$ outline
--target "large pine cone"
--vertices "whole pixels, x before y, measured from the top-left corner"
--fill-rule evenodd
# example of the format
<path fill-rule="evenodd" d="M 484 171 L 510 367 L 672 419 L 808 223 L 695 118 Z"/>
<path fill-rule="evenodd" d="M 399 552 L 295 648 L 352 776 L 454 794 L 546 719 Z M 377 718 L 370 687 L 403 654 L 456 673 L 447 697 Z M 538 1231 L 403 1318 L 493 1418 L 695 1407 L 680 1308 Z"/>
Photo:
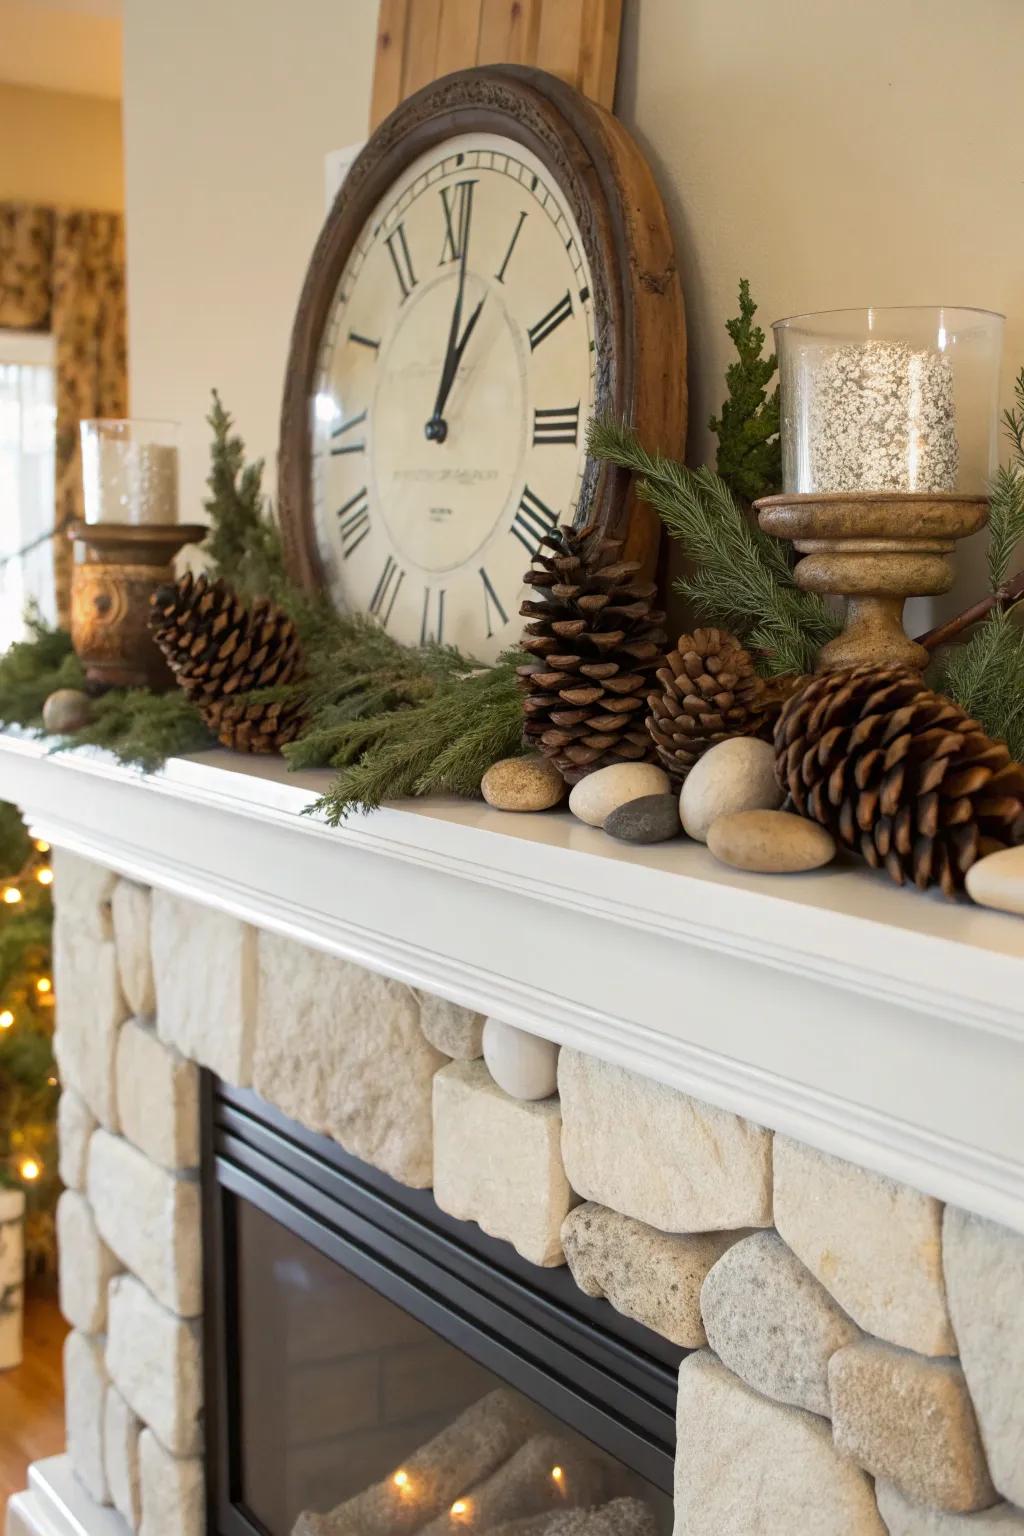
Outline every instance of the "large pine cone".
<path fill-rule="evenodd" d="M 301 647 L 294 623 L 280 607 L 268 599 L 258 599 L 250 608 L 222 578 L 212 582 L 204 575 L 187 574 L 175 584 L 162 587 L 154 594 L 149 622 L 155 638 L 179 684 L 223 745 L 236 750 L 257 753 L 273 753 L 296 736 L 302 726 L 302 711 L 279 700 L 263 702 L 243 697 L 255 690 L 285 684 L 298 678 L 302 663 Z"/>
<path fill-rule="evenodd" d="M 676 649 L 668 654 L 656 677 L 661 691 L 649 693 L 647 725 L 663 767 L 680 783 L 702 754 L 721 741 L 734 736 L 753 736 L 770 741 L 782 703 L 801 679 L 789 678 L 764 681 L 755 673 L 753 657 L 730 632 L 714 628 L 701 628 L 679 638 Z"/>
<path fill-rule="evenodd" d="M 826 826 L 839 841 L 900 884 L 911 878 L 921 889 L 937 883 L 948 896 L 962 887 L 967 871 L 979 857 L 1024 841 L 1024 769 L 953 702 L 926 687 L 918 674 L 899 667 L 862 667 L 826 674 L 812 680 L 784 705 L 775 732 L 778 776 L 798 812 Z"/>
<path fill-rule="evenodd" d="M 639 564 L 618 561 L 622 541 L 599 538 L 591 525 L 579 531 L 565 525 L 543 539 L 525 581 L 537 590 L 537 600 L 524 602 L 519 612 L 528 620 L 521 646 L 536 659 L 518 670 L 524 692 L 524 741 L 552 759 L 567 782 L 574 783 L 591 772 L 614 763 L 651 759 L 655 749 L 643 721 L 644 705 L 664 645 L 663 614 L 652 607 L 656 586 L 638 580 Z"/>

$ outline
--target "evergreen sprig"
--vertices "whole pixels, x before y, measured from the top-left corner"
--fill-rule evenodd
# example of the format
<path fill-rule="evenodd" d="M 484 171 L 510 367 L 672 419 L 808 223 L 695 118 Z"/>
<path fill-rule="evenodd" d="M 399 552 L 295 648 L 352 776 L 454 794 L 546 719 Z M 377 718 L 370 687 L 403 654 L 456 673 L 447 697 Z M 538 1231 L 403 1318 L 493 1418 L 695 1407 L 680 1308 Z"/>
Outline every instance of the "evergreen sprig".
<path fill-rule="evenodd" d="M 210 469 L 207 481 L 209 494 L 203 505 L 210 518 L 210 531 L 202 546 L 211 563 L 211 577 L 225 577 L 246 599 L 261 596 L 278 597 L 285 581 L 280 536 L 262 489 L 263 459 L 246 464 L 244 440 L 232 431 L 233 420 L 222 404 L 218 392 L 214 389 L 208 421 L 213 434 Z"/>
<path fill-rule="evenodd" d="M 330 761 L 342 769 L 312 810 L 336 826 L 354 811 L 371 812 L 387 800 L 441 793 L 476 796 L 483 773 L 497 760 L 522 752 L 522 703 L 515 668 L 523 656 L 508 655 L 497 664 L 466 676 L 443 679 L 419 702 L 388 713 L 336 725 L 329 736 Z M 294 763 L 302 757 L 302 749 L 287 747 L 284 754 Z"/>
<path fill-rule="evenodd" d="M 725 324 L 739 357 L 726 370 L 727 395 L 719 417 L 712 416 L 708 425 L 718 438 L 717 471 L 732 493 L 748 503 L 782 489 L 779 388 L 768 394 L 768 387 L 778 367 L 774 354 L 764 358 L 765 332 L 753 322 L 758 307 L 751 298 L 748 279 L 742 279 L 739 286 L 740 313 Z"/>
<path fill-rule="evenodd" d="M 192 703 L 178 690 L 157 694 L 144 689 L 128 690 L 112 690 L 93 701 L 91 720 L 87 725 L 60 741 L 54 750 L 90 746 L 110 751 L 120 762 L 152 773 L 170 758 L 210 748 L 216 743 Z"/>
<path fill-rule="evenodd" d="M 1005 433 L 1014 445 L 1015 458 L 1019 466 L 1024 466 L 1024 368 L 1022 368 L 1015 379 L 1014 390 L 1016 405 L 1005 410 L 1003 414 L 1003 424 Z"/>
<path fill-rule="evenodd" d="M 758 651 L 761 670 L 769 675 L 811 670 L 818 649 L 839 631 L 839 621 L 819 597 L 796 588 L 782 545 L 750 524 L 722 477 L 705 468 L 692 471 L 676 461 L 646 452 L 631 427 L 608 421 L 593 421 L 588 433 L 589 452 L 632 471 L 638 476 L 637 493 L 655 507 L 670 534 L 677 539 L 697 569 L 676 582 L 676 589 L 693 604 L 702 618 L 730 627 Z"/>
<path fill-rule="evenodd" d="M 990 496 L 989 519 L 988 571 L 992 593 L 998 593 L 1006 581 L 1014 551 L 1024 537 L 1024 472 L 1016 465 L 1000 468 L 993 483 Z"/>
<path fill-rule="evenodd" d="M 27 614 L 28 637 L 14 643 L 0 657 L 0 723 L 39 728 L 41 724 L 43 703 L 51 693 L 62 688 L 81 689 L 84 684 L 84 672 L 72 649 L 70 636 L 67 631 L 49 627 L 36 609 Z"/>
<path fill-rule="evenodd" d="M 964 644 L 951 649 L 942 662 L 937 686 L 983 726 L 989 736 L 1004 741 L 1015 760 L 1024 761 L 1024 634 L 1008 612 L 995 608 Z"/>

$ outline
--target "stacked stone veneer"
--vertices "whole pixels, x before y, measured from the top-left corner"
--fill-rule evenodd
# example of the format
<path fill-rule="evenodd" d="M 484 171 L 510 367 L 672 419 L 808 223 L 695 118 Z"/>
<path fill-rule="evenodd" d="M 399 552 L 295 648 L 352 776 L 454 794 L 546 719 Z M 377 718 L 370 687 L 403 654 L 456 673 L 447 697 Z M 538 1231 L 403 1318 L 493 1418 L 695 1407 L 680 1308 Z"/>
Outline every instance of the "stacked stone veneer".
<path fill-rule="evenodd" d="M 1024 1237 L 607 1063 L 565 1048 L 559 1062 L 559 1094 L 541 1102 L 518 1101 L 495 1085 L 482 1058 L 480 1016 L 165 893 L 148 891 L 64 853 L 56 861 L 62 1198 L 58 1215 L 62 1307 L 72 1327 L 65 1356 L 68 1451 L 81 1483 L 144 1536 L 198 1536 L 203 1527 L 197 1065 L 206 1066 L 412 1187 L 432 1187 L 441 1208 L 506 1240 L 537 1265 L 568 1264 L 578 1286 L 689 1350 L 679 1376 L 676 1536 L 1024 1536 Z"/>

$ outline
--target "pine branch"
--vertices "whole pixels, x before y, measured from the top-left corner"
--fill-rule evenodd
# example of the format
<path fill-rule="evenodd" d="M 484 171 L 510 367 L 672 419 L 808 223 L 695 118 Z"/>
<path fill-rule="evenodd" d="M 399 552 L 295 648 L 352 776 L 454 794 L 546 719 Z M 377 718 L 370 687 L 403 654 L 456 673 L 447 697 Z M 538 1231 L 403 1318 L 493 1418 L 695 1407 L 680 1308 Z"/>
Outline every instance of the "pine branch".
<path fill-rule="evenodd" d="M 677 590 L 694 602 L 703 617 L 722 623 L 764 650 L 763 669 L 773 675 L 789 670 L 810 671 L 819 647 L 839 632 L 839 622 L 820 597 L 797 589 L 782 544 L 749 523 L 722 478 L 705 468 L 692 472 L 671 459 L 647 453 L 630 427 L 607 421 L 594 421 L 588 432 L 589 452 L 640 475 L 637 494 L 654 505 L 666 527 L 698 569 L 677 583 Z"/>
<path fill-rule="evenodd" d="M 183 755 L 212 747 L 215 743 L 194 707 L 179 690 L 157 695 L 141 688 L 137 690 L 113 690 L 94 701 L 92 719 L 84 728 L 61 740 L 55 750 L 92 746 L 110 751 L 123 763 L 140 767 L 147 772 L 155 771 L 170 757 Z"/>
<path fill-rule="evenodd" d="M 739 356 L 726 370 L 727 398 L 722 407 L 721 416 L 710 418 L 709 426 L 718 438 L 717 471 L 735 495 L 749 502 L 782 489 L 779 388 L 769 396 L 767 388 L 777 369 L 776 356 L 762 357 L 766 333 L 752 321 L 758 307 L 751 298 L 748 279 L 742 279 L 739 288 L 740 314 L 725 325 Z"/>
<path fill-rule="evenodd" d="M 66 631 L 49 628 L 36 612 L 28 616 L 29 638 L 12 644 L 0 658 L 0 724 L 41 727 L 42 708 L 49 694 L 61 688 L 81 689 L 84 684 L 84 671 L 72 651 L 70 636 Z"/>
<path fill-rule="evenodd" d="M 1005 741 L 1014 759 L 1024 760 L 1024 633 L 1006 611 L 994 610 L 965 643 L 950 650 L 941 663 L 935 685 L 982 725 L 990 736 Z"/>
<path fill-rule="evenodd" d="M 497 665 L 460 679 L 448 679 L 419 704 L 339 728 L 332 736 L 333 761 L 345 766 L 312 810 L 336 826 L 355 810 L 366 812 L 377 809 L 386 800 L 437 793 L 476 796 L 483 773 L 496 760 L 522 752 L 522 701 L 514 668 L 522 656 L 505 656 Z M 286 748 L 286 757 L 295 762 L 295 748 Z"/>
<path fill-rule="evenodd" d="M 1024 368 L 1022 368 L 1016 378 L 1014 388 L 1016 406 L 1003 412 L 1003 424 L 1006 435 L 1014 445 L 1014 453 L 1018 467 L 1024 468 Z"/>
<path fill-rule="evenodd" d="M 1002 467 L 998 472 L 992 487 L 990 500 L 988 564 L 990 585 L 993 594 L 998 593 L 1005 583 L 1011 558 L 1017 546 L 1024 537 L 1024 473 L 1015 467 L 1008 468 Z"/>
<path fill-rule="evenodd" d="M 224 576 L 244 597 L 277 596 L 284 584 L 283 557 L 279 533 L 269 514 L 262 488 L 263 459 L 246 465 L 244 440 L 232 433 L 233 421 L 214 389 L 212 407 L 207 419 L 213 433 L 210 468 L 207 483 L 210 492 L 204 504 L 212 525 L 203 547 L 211 562 L 211 577 Z"/>

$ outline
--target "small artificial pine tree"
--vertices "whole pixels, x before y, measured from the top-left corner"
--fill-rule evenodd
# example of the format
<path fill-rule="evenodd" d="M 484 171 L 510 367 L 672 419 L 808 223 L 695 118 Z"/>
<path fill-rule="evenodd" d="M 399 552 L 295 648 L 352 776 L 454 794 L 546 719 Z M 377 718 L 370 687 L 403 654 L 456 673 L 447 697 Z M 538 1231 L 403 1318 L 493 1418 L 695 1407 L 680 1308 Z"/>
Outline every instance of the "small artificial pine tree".
<path fill-rule="evenodd" d="M 26 1195 L 26 1250 L 28 1273 L 50 1271 L 55 1263 L 54 1208 L 60 1187 L 57 1170 L 56 1112 L 59 1095 L 52 1045 L 54 1008 L 51 962 L 52 904 L 50 894 L 52 877 L 47 846 L 31 840 L 14 805 L 0 802 L 0 1188 L 22 1188 Z"/>
<path fill-rule="evenodd" d="M 766 333 L 752 322 L 758 307 L 751 298 L 748 279 L 742 279 L 739 288 L 740 314 L 725 324 L 739 356 L 726 370 L 728 397 L 722 406 L 721 417 L 712 417 L 709 426 L 718 438 L 717 471 L 735 496 L 748 503 L 782 489 L 779 388 L 768 395 L 767 388 L 778 367 L 776 356 L 762 357 Z"/>

